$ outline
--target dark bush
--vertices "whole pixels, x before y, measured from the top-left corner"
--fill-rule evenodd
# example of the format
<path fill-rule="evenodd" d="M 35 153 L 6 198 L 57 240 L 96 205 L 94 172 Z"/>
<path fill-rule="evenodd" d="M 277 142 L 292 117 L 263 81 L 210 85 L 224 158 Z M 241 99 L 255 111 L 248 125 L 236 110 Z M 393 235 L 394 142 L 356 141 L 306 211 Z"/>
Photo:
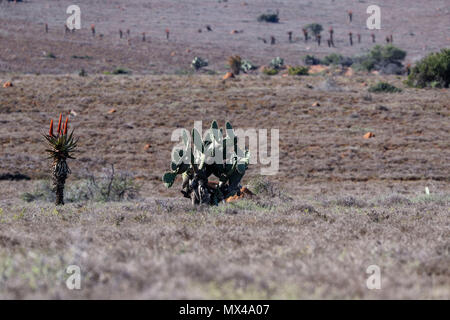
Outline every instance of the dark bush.
<path fill-rule="evenodd" d="M 322 63 L 322 61 L 314 56 L 312 55 L 308 55 L 304 57 L 304 63 L 307 65 L 318 65 Z"/>
<path fill-rule="evenodd" d="M 293 76 L 304 75 L 308 75 L 309 73 L 309 68 L 304 66 L 298 66 L 296 67 L 289 67 L 288 72 L 289 75 L 295 75 Z"/>
<path fill-rule="evenodd" d="M 417 63 L 417 65 L 412 69 L 407 81 L 408 85 L 421 88 L 426 87 L 433 87 L 448 88 L 450 83 L 450 49 L 442 49 L 441 52 L 436 53 L 432 53 Z"/>
<path fill-rule="evenodd" d="M 402 90 L 386 82 L 378 82 L 378 83 L 370 87 L 368 91 L 374 93 L 382 93 L 380 92 L 389 93 L 397 93 L 402 91 Z"/>
<path fill-rule="evenodd" d="M 392 45 L 383 46 L 378 45 L 374 47 L 369 53 L 359 57 L 354 58 L 355 63 L 357 64 L 356 69 L 360 69 L 368 71 L 378 70 L 386 74 L 400 74 L 404 72 L 404 68 L 401 61 L 403 61 L 406 56 L 406 52 Z"/>
<path fill-rule="evenodd" d="M 316 36 L 318 36 L 323 30 L 323 26 L 317 23 L 312 23 L 305 26 L 306 31 L 307 30 L 309 30 Z"/>
<path fill-rule="evenodd" d="M 279 12 L 277 11 L 276 13 L 272 13 L 262 14 L 259 16 L 257 20 L 260 22 L 277 23 L 279 22 Z"/>

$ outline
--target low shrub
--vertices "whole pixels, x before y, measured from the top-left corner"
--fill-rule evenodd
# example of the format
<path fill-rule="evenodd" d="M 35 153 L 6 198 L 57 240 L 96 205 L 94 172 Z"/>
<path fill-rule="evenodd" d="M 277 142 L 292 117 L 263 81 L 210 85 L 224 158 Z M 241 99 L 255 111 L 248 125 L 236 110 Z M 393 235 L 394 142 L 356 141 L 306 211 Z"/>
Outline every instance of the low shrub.
<path fill-rule="evenodd" d="M 265 68 L 263 71 L 264 74 L 271 76 L 278 74 L 279 70 L 278 72 L 278 69 L 274 68 Z"/>
<path fill-rule="evenodd" d="M 132 74 L 130 73 L 132 72 L 123 68 L 118 68 L 114 69 L 111 73 L 111 74 L 116 75 Z"/>
<path fill-rule="evenodd" d="M 368 71 L 377 70 L 383 73 L 388 74 L 401 74 L 404 72 L 404 68 L 402 62 L 406 56 L 406 52 L 392 45 L 388 45 L 384 46 L 376 45 L 370 52 L 364 55 L 357 57 L 353 59 L 356 64 L 355 69 Z"/>
<path fill-rule="evenodd" d="M 304 66 L 297 66 L 295 67 L 289 67 L 288 72 L 289 75 L 295 76 L 304 75 L 308 75 L 309 68 Z"/>
<path fill-rule="evenodd" d="M 428 87 L 448 88 L 450 84 L 450 49 L 442 49 L 440 52 L 432 53 L 425 57 L 414 66 L 408 78 L 407 83 L 409 86 L 421 88 Z"/>
<path fill-rule="evenodd" d="M 262 14 L 258 17 L 257 21 L 260 22 L 277 23 L 279 22 L 279 12 L 277 11 L 276 13 L 272 13 Z"/>
<path fill-rule="evenodd" d="M 369 92 L 376 93 L 397 93 L 402 91 L 402 90 L 386 82 L 378 82 L 378 83 L 372 86 L 368 89 Z"/>
<path fill-rule="evenodd" d="M 113 201 L 119 201 L 135 199 L 139 194 L 140 190 L 140 186 L 135 183 L 131 176 L 125 173 L 115 173 L 113 165 L 110 171 L 105 171 L 103 175 L 98 178 L 89 173 L 87 178 L 71 185 L 66 188 L 64 201 L 70 203 L 84 201 L 106 202 Z M 39 201 L 55 202 L 55 194 L 51 182 L 47 180 L 38 183 L 33 191 L 23 193 L 20 198 L 27 202 Z"/>
<path fill-rule="evenodd" d="M 318 65 L 322 63 L 322 61 L 318 58 L 312 55 L 306 55 L 303 60 L 305 64 L 309 66 L 312 65 Z"/>
<path fill-rule="evenodd" d="M 306 25 L 304 29 L 309 30 L 316 36 L 318 36 L 323 30 L 323 26 L 317 23 L 311 23 L 311 24 Z"/>

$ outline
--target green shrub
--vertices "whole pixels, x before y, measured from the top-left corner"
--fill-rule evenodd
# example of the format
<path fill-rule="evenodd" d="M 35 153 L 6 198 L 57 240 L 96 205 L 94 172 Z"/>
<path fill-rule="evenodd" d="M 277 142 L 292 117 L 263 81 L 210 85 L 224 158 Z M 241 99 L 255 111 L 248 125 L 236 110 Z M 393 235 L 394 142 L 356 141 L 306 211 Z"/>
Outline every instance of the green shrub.
<path fill-rule="evenodd" d="M 272 13 L 262 14 L 257 18 L 258 22 L 279 23 L 279 12 L 277 11 L 276 13 Z"/>
<path fill-rule="evenodd" d="M 386 82 L 378 82 L 378 83 L 370 87 L 368 91 L 374 93 L 382 93 L 380 92 L 389 93 L 397 93 L 402 91 L 402 90 Z"/>
<path fill-rule="evenodd" d="M 318 58 L 312 55 L 306 55 L 303 60 L 306 65 L 318 65 L 322 63 L 322 61 Z"/>
<path fill-rule="evenodd" d="M 384 72 L 387 73 L 398 73 L 398 69 L 402 69 L 402 62 L 406 56 L 406 52 L 392 45 L 380 46 L 382 45 L 375 45 L 369 53 L 358 57 L 354 58 L 355 62 L 359 65 L 356 69 L 362 69 L 368 71 L 377 70 L 381 70 L 385 68 L 389 65 L 393 66 L 397 66 L 396 72 Z"/>
<path fill-rule="evenodd" d="M 56 55 L 54 53 L 50 52 L 45 56 L 48 58 L 55 59 L 56 57 Z"/>
<path fill-rule="evenodd" d="M 430 87 L 448 88 L 450 84 L 450 49 L 442 49 L 441 52 L 433 53 L 430 54 L 417 63 L 417 65 L 413 67 L 407 81 L 408 85 L 421 88 L 429 86 Z"/>
<path fill-rule="evenodd" d="M 333 53 L 329 55 L 324 57 L 324 58 L 322 61 L 323 64 L 328 65 L 339 65 L 344 59 L 344 57 L 342 55 L 334 53 Z"/>
<path fill-rule="evenodd" d="M 295 76 L 304 75 L 308 75 L 309 68 L 304 66 L 298 66 L 296 67 L 289 67 L 288 72 L 289 75 Z"/>
<path fill-rule="evenodd" d="M 271 76 L 278 74 L 279 70 L 278 72 L 278 69 L 274 68 L 265 68 L 263 71 L 264 74 Z"/>
<path fill-rule="evenodd" d="M 130 71 L 123 68 L 117 68 L 111 72 L 113 73 L 111 74 L 115 75 L 130 74 L 132 73 Z"/>

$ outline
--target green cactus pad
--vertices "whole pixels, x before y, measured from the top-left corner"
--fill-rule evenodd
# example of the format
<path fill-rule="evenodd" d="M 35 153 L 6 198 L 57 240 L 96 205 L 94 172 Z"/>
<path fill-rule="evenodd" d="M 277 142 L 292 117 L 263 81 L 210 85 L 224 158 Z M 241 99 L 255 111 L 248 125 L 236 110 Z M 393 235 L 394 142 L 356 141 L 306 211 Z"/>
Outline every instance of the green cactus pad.
<path fill-rule="evenodd" d="M 192 137 L 193 143 L 195 147 L 199 152 L 203 152 L 203 141 L 201 136 L 197 129 L 193 128 L 195 129 L 192 129 Z"/>
<path fill-rule="evenodd" d="M 162 179 L 166 187 L 169 188 L 172 186 L 176 178 L 176 176 L 177 174 L 173 172 L 166 172 L 163 176 L 163 178 Z"/>

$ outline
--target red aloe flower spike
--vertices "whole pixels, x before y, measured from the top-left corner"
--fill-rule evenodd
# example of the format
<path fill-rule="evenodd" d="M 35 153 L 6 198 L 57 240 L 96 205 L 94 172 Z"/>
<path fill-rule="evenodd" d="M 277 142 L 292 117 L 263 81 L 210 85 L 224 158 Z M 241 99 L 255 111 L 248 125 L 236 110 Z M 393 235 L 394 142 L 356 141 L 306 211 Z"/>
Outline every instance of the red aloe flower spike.
<path fill-rule="evenodd" d="M 49 132 L 49 136 L 53 136 L 53 120 L 51 119 Z"/>
<path fill-rule="evenodd" d="M 68 125 L 69 117 L 67 117 L 64 125 L 64 130 L 63 134 L 66 135 L 67 135 Z"/>
<path fill-rule="evenodd" d="M 58 128 L 57 132 L 59 136 L 61 133 L 61 128 L 62 118 L 62 114 L 61 112 L 59 119 Z"/>

